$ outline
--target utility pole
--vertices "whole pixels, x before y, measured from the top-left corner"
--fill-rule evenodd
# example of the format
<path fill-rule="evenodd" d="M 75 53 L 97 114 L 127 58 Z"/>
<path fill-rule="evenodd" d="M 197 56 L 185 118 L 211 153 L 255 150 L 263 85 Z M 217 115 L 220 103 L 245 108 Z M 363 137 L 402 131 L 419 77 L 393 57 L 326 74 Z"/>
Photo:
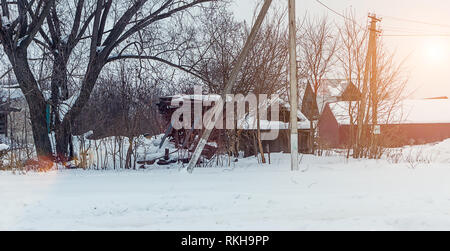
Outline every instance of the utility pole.
<path fill-rule="evenodd" d="M 257 34 L 258 33 L 263 22 L 270 6 L 273 0 L 265 0 L 260 12 L 243 49 L 239 56 L 235 65 L 230 75 L 230 77 L 221 96 L 223 102 L 226 102 L 226 98 L 228 94 L 231 94 L 232 89 L 236 82 L 240 71 L 248 55 Z M 200 141 L 190 161 L 187 169 L 189 173 L 192 173 L 200 158 L 204 148 L 207 143 L 210 136 L 212 132 L 214 126 L 209 124 L 206 128 Z M 215 109 L 214 114 L 223 114 L 224 104 Z M 215 123 L 211 121 L 207 123 Z"/>
<path fill-rule="evenodd" d="M 382 21 L 375 16 L 377 15 L 373 15 L 368 17 L 372 20 L 371 21 L 370 34 L 371 38 L 374 42 L 370 52 L 371 56 L 371 74 L 370 83 L 372 103 L 372 121 L 375 126 L 378 122 L 378 112 L 377 114 L 378 106 L 377 102 L 378 96 L 377 92 L 378 88 L 378 69 L 377 62 L 378 64 L 377 51 L 377 37 L 379 32 L 380 32 L 377 28 L 377 23 Z"/>
<path fill-rule="evenodd" d="M 378 101 L 379 103 L 378 96 L 378 65 L 377 41 L 379 30 L 377 30 L 377 23 L 382 21 L 378 18 L 377 18 L 375 14 L 373 15 L 369 15 L 372 24 L 370 31 L 373 37 L 374 41 L 374 45 L 371 52 L 372 58 L 371 80 L 370 84 L 371 92 L 372 114 L 372 134 L 371 145 L 372 149 L 371 154 L 371 158 L 376 158 L 377 154 L 378 135 L 382 131 L 377 131 L 375 127 L 379 127 L 378 122 Z"/>
<path fill-rule="evenodd" d="M 377 33 L 380 33 L 377 29 L 377 23 L 382 21 L 377 18 L 375 14 L 373 15 L 369 15 L 370 22 L 368 51 L 366 61 L 364 77 L 362 94 L 362 98 L 358 113 L 358 122 L 357 143 L 357 147 L 354 157 L 361 158 L 361 150 L 363 142 L 364 120 L 366 114 L 366 110 L 369 111 L 371 110 L 367 108 L 367 101 L 370 100 L 372 105 L 372 123 L 377 123 L 377 109 L 378 111 L 377 105 L 373 102 L 376 97 L 377 85 Z M 370 81 L 370 91 L 371 97 L 368 97 L 369 91 L 369 79 Z"/>
<path fill-rule="evenodd" d="M 291 135 L 290 139 L 291 147 L 291 171 L 299 171 L 298 142 L 298 91 L 297 68 L 296 38 L 296 27 L 295 0 L 289 0 L 288 9 L 289 7 L 289 46 L 290 68 L 290 103 L 291 109 L 290 113 Z"/>

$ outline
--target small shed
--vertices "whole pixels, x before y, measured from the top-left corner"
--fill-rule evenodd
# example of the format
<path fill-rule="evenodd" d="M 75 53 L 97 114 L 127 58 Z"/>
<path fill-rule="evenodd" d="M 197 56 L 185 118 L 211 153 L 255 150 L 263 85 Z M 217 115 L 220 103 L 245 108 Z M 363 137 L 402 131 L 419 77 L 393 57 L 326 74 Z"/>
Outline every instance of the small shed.
<path fill-rule="evenodd" d="M 280 99 L 271 99 L 270 104 L 278 103 L 279 111 L 279 121 L 274 121 L 269 117 L 269 120 L 261 120 L 260 123 L 262 132 L 267 132 L 271 130 L 279 130 L 279 134 L 277 140 L 265 141 L 262 142 L 264 151 L 266 152 L 281 153 L 279 152 L 290 153 L 290 110 L 291 112 L 290 104 L 284 100 Z M 309 144 L 311 123 L 305 115 L 299 110 L 297 114 L 298 122 L 298 132 L 299 152 L 305 153 L 309 153 Z M 256 132 L 257 128 L 255 118 L 247 117 L 245 130 L 248 132 Z M 273 106 L 269 105 L 266 107 L 269 116 Z"/>
<path fill-rule="evenodd" d="M 7 136 L 8 132 L 8 115 L 13 112 L 19 112 L 22 110 L 15 108 L 11 107 L 9 104 L 5 103 L 1 104 L 0 105 L 0 135 L 2 135 Z"/>

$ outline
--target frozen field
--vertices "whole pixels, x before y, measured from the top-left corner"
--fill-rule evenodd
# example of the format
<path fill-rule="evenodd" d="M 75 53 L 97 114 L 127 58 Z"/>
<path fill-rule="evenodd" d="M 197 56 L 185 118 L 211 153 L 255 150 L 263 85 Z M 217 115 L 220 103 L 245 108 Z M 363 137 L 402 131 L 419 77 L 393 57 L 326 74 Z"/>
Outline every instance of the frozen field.
<path fill-rule="evenodd" d="M 320 157 L 304 156 L 300 172 L 289 172 L 289 155 L 272 155 L 272 166 L 258 167 L 253 159 L 241 160 L 234 169 L 197 169 L 193 175 L 187 174 L 184 170 L 160 168 L 142 171 L 85 171 L 77 170 L 57 171 L 45 174 L 29 173 L 25 175 L 16 175 L 6 172 L 0 173 L 0 230 L 450 230 L 450 168 L 448 156 L 449 141 L 436 146 L 430 146 L 426 150 L 439 156 L 433 158 L 433 164 L 419 164 L 413 169 L 409 163 L 403 162 L 394 164 L 385 160 L 347 161 L 340 157 Z"/>

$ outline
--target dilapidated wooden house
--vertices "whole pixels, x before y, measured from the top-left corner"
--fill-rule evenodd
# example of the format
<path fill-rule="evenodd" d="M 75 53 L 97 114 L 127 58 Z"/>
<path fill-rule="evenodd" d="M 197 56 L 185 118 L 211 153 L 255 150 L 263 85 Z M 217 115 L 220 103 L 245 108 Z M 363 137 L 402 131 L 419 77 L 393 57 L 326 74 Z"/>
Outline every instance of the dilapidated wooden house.
<path fill-rule="evenodd" d="M 158 106 L 163 119 L 167 125 L 166 138 L 173 141 L 178 148 L 194 150 L 199 138 L 202 136 L 203 130 L 193 126 L 198 122 L 199 118 L 194 114 L 195 106 L 199 104 L 202 108 L 202 116 L 208 111 L 220 100 L 220 96 L 216 95 L 180 95 L 176 96 L 161 97 Z M 260 120 L 259 126 L 261 132 L 278 131 L 278 139 L 267 141 L 262 141 L 264 152 L 290 152 L 290 129 L 289 125 L 290 113 L 290 105 L 280 99 L 270 101 L 272 105 L 268 104 L 262 108 L 267 110 L 268 117 L 267 120 Z M 244 120 L 235 123 L 240 123 L 238 128 L 235 133 L 239 138 L 239 142 L 236 150 L 247 156 L 255 155 L 258 151 L 255 146 L 256 142 L 255 136 L 258 128 L 255 117 L 247 113 Z M 203 155 L 210 158 L 220 151 L 225 152 L 230 145 L 230 138 L 235 137 L 230 134 L 230 130 L 222 129 L 215 129 L 212 134 Z M 172 123 L 172 117 L 175 112 L 182 107 L 184 102 L 190 102 L 191 106 L 191 129 L 174 130 Z M 300 151 L 304 152 L 308 152 L 308 146 L 310 123 L 300 111 L 298 115 Z M 279 119 L 273 120 L 270 115 L 274 102 L 277 102 Z M 228 113 L 225 109 L 224 114 Z"/>

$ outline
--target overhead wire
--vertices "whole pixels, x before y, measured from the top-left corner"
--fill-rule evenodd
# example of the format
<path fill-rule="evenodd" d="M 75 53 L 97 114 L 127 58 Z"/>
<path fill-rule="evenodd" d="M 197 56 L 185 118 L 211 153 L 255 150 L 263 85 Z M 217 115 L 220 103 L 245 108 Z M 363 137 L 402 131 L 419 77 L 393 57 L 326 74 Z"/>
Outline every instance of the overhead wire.
<path fill-rule="evenodd" d="M 431 31 L 422 26 L 423 27 L 413 27 L 415 28 L 407 27 L 398 27 L 392 28 L 392 26 L 387 26 L 387 29 L 383 30 L 390 32 L 398 32 L 401 34 L 383 34 L 384 37 L 450 37 L 450 32 L 437 31 Z M 398 21 L 419 24 L 429 26 L 442 27 L 450 29 L 450 24 L 442 24 L 430 22 L 407 18 L 396 17 L 385 15 L 381 15 L 382 18 L 387 19 L 397 20 Z"/>
<path fill-rule="evenodd" d="M 450 34 L 382 34 L 383 37 L 450 37 Z"/>
<path fill-rule="evenodd" d="M 381 36 L 386 37 L 450 37 L 450 33 L 442 33 L 438 32 L 434 33 L 428 33 L 427 34 L 428 30 L 423 30 L 415 28 L 408 28 L 398 27 L 392 28 L 394 27 L 387 25 L 387 29 L 383 29 L 383 31 L 393 32 L 406 33 L 407 34 L 388 34 L 382 33 Z M 442 24 L 434 23 L 405 18 L 395 17 L 386 15 L 382 15 L 379 17 L 400 21 L 413 23 L 431 26 L 437 26 L 441 27 L 450 28 L 450 25 L 446 24 Z M 346 20 L 350 21 L 354 23 L 358 26 L 364 29 L 363 26 L 352 19 L 347 17 L 339 12 L 330 7 L 320 0 L 314 0 L 318 3 L 327 9 L 331 12 Z"/>
<path fill-rule="evenodd" d="M 335 10 L 330 7 L 321 1 L 319 0 L 314 0 L 318 3 L 333 13 L 339 16 L 345 20 L 349 21 L 360 27 L 362 29 L 367 29 L 367 27 L 365 28 L 360 24 L 354 20 L 350 18 L 349 18 Z"/>
<path fill-rule="evenodd" d="M 389 19 L 391 19 L 406 22 L 414 23 L 419 24 L 431 26 L 436 26 L 450 28 L 450 25 L 448 24 L 442 24 L 427 22 L 412 19 L 404 18 L 395 17 L 383 15 L 381 17 Z"/>

